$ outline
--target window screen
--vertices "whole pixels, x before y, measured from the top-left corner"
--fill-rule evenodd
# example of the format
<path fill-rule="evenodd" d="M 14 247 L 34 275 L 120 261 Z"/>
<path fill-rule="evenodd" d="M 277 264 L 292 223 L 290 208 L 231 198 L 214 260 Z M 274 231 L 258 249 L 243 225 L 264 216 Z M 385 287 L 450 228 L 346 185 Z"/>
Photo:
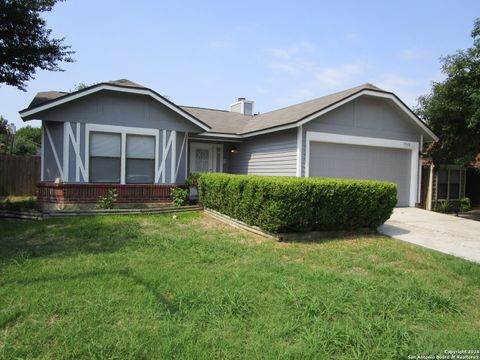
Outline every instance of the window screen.
<path fill-rule="evenodd" d="M 155 139 L 153 136 L 133 135 L 127 135 L 126 152 L 126 183 L 154 183 L 155 165 Z"/>
<path fill-rule="evenodd" d="M 121 135 L 119 134 L 99 132 L 90 132 L 89 151 L 89 182 L 114 183 L 120 183 L 121 153 Z"/>

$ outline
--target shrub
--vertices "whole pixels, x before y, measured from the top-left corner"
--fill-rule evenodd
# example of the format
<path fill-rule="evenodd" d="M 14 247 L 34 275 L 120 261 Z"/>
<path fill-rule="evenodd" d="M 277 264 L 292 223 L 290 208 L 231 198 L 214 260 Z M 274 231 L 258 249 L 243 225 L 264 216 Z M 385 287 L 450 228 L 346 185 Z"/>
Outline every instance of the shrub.
<path fill-rule="evenodd" d="M 396 184 L 385 182 L 339 179 L 276 177 L 270 177 L 247 175 L 236 175 L 216 173 L 201 173 L 198 183 L 200 203 L 207 208 L 215 210 L 251 225 L 255 225 L 268 232 L 299 232 L 319 230 L 357 230 L 361 228 L 375 229 L 389 218 L 397 201 Z"/>
<path fill-rule="evenodd" d="M 461 199 L 459 205 L 459 211 L 462 212 L 470 211 L 471 207 L 470 199 L 466 197 Z"/>
<path fill-rule="evenodd" d="M 189 191 L 186 189 L 184 189 L 177 187 L 171 189 L 172 203 L 175 206 L 184 206 L 187 200 Z"/>
<path fill-rule="evenodd" d="M 450 213 L 454 211 L 454 206 L 450 201 L 446 200 L 445 201 L 441 201 L 436 203 L 435 210 L 436 212 L 445 213 Z"/>
<path fill-rule="evenodd" d="M 190 187 L 197 187 L 198 183 L 198 179 L 200 175 L 200 173 L 191 173 L 186 180 L 186 185 Z"/>
<path fill-rule="evenodd" d="M 96 207 L 98 209 L 113 209 L 115 205 L 113 204 L 115 203 L 118 196 L 117 191 L 116 189 L 109 189 L 107 195 L 103 196 L 104 197 L 99 197 L 99 201 L 97 202 Z"/>
<path fill-rule="evenodd" d="M 19 211 L 38 210 L 37 202 L 35 197 L 25 196 L 10 196 L 0 201 L 0 209 L 3 209 L 13 211 Z"/>

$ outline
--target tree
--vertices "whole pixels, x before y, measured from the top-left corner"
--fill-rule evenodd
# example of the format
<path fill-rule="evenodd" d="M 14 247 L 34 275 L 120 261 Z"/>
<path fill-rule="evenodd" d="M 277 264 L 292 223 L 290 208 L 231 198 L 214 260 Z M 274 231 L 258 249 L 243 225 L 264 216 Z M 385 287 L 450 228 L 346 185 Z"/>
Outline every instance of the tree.
<path fill-rule="evenodd" d="M 74 85 L 73 89 L 70 89 L 70 92 L 73 92 L 82 90 L 91 86 L 95 85 L 97 83 L 87 84 L 83 83 L 79 83 Z"/>
<path fill-rule="evenodd" d="M 41 129 L 35 127 L 27 126 L 17 130 L 14 143 L 13 149 L 13 153 L 17 155 L 28 155 L 32 156 L 37 154 L 37 149 L 41 143 Z"/>
<path fill-rule="evenodd" d="M 12 124 L 8 123 L 7 119 L 0 115 L 0 154 L 6 154 L 10 152 L 13 139 L 14 135 L 12 132 Z"/>
<path fill-rule="evenodd" d="M 51 29 L 47 29 L 45 20 L 41 18 L 40 13 L 50 11 L 58 0 L 0 0 L 0 82 L 16 87 L 21 90 L 26 91 L 26 82 L 33 79 L 37 68 L 50 71 L 64 71 L 58 66 L 59 62 L 73 62 L 71 55 L 75 52 L 70 50 L 70 46 L 63 45 L 64 38 L 50 38 Z"/>
<path fill-rule="evenodd" d="M 434 163 L 439 164 L 457 163 L 468 166 L 480 151 L 480 18 L 475 21 L 473 30 L 471 34 L 474 46 L 465 50 L 459 50 L 454 54 L 441 58 L 442 72 L 447 76 L 443 82 L 434 82 L 430 93 L 419 98 L 416 111 L 421 118 L 425 120 L 432 129 L 439 137 L 440 141 L 429 147 L 428 152 Z"/>

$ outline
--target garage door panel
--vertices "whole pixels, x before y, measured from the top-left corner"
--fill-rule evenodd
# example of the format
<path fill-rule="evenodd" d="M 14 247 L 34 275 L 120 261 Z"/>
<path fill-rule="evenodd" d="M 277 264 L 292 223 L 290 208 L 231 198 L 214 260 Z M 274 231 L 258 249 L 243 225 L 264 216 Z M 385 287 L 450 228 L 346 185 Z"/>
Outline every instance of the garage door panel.
<path fill-rule="evenodd" d="M 398 206 L 409 206 L 410 180 L 410 168 L 411 154 L 409 150 L 376 147 L 357 145 L 340 144 L 317 142 L 312 142 L 310 146 L 310 164 L 309 177 L 316 177 L 341 178 L 367 180 L 371 180 L 388 181 L 396 183 L 398 191 Z"/>

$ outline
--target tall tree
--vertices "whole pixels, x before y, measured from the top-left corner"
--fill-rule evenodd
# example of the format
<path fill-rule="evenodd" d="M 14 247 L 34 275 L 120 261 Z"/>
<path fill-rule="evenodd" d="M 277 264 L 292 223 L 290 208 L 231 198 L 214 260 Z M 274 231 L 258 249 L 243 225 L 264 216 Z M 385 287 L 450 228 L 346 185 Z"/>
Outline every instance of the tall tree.
<path fill-rule="evenodd" d="M 425 120 L 432 129 L 439 136 L 440 141 L 430 147 L 428 151 L 434 162 L 438 164 L 454 163 L 468 165 L 480 151 L 480 19 L 476 19 L 471 35 L 473 39 L 473 47 L 458 51 L 454 54 L 441 58 L 442 72 L 447 76 L 443 82 L 433 82 L 431 93 L 420 97 L 416 111 L 421 118 Z"/>
<path fill-rule="evenodd" d="M 74 52 L 70 50 L 70 46 L 63 45 L 64 38 L 51 38 L 51 29 L 46 28 L 46 22 L 41 16 L 42 12 L 51 11 L 57 0 L 0 0 L 0 83 L 8 84 L 24 91 L 26 90 L 26 83 L 33 78 L 37 69 L 52 71 L 64 71 L 59 66 L 59 62 L 74 62 L 71 56 Z"/>

